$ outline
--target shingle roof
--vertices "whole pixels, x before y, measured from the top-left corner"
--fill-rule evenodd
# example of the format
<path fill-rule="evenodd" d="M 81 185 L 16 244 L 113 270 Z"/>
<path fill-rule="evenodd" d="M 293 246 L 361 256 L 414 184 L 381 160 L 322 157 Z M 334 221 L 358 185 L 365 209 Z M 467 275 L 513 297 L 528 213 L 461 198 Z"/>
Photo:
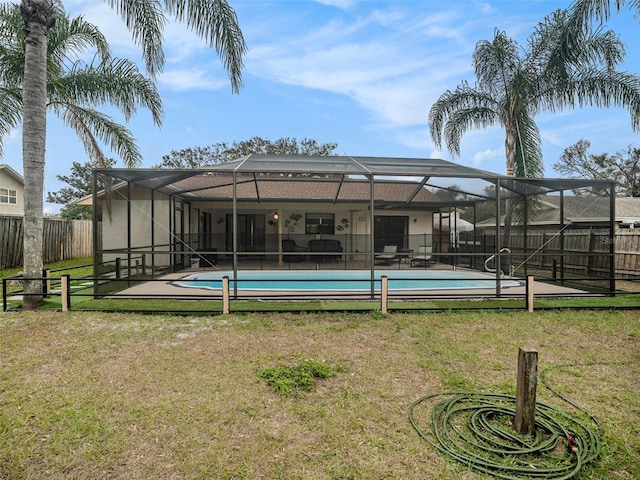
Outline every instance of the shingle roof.
<path fill-rule="evenodd" d="M 570 223 L 609 222 L 610 201 L 609 197 L 587 196 L 564 196 L 563 203 L 564 224 Z M 531 225 L 549 223 L 558 224 L 560 220 L 560 196 L 541 196 L 541 204 L 532 221 Z M 615 218 L 619 223 L 629 219 L 640 219 L 640 198 L 624 197 L 615 197 Z M 495 226 L 495 217 L 478 223 L 479 227 L 487 226 L 491 227 Z"/>

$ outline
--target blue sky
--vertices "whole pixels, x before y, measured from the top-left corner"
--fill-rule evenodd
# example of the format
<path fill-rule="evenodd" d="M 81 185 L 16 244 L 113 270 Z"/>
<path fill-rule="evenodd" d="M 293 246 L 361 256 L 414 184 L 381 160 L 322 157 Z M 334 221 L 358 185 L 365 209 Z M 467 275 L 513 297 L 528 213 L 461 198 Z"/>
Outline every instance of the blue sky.
<path fill-rule="evenodd" d="M 570 1 L 538 0 L 457 1 L 389 0 L 229 0 L 236 12 L 249 49 L 245 61 L 244 88 L 235 96 L 217 56 L 182 25 L 168 24 L 165 37 L 166 67 L 158 82 L 166 116 L 162 128 L 155 127 L 148 112 L 142 111 L 128 124 L 138 141 L 147 168 L 160 162 L 162 155 L 187 147 L 245 140 L 255 135 L 274 140 L 281 137 L 312 138 L 320 142 L 336 142 L 338 154 L 403 157 L 436 157 L 495 172 L 505 172 L 503 132 L 498 128 L 468 132 L 464 137 L 460 158 L 436 149 L 429 136 L 427 118 L 429 109 L 440 94 L 466 80 L 473 84 L 472 51 L 479 40 L 492 40 L 496 27 L 524 45 L 537 22 L 556 9 L 569 7 Z M 541 114 L 536 118 L 542 135 L 546 177 L 558 177 L 552 166 L 565 148 L 584 138 L 591 141 L 591 153 L 616 153 L 631 144 L 640 146 L 625 109 L 587 109 Z M 107 36 L 115 55 L 139 61 L 141 55 L 119 17 L 101 0 L 64 0 L 64 5 L 71 15 L 83 14 Z M 51 115 L 48 126 L 45 191 L 55 191 L 65 186 L 56 180 L 56 175 L 67 174 L 72 160 L 84 163 L 87 159 L 80 141 Z M 628 48 L 625 70 L 640 74 L 640 52 L 634 39 L 640 31 L 640 23 L 628 9 L 611 19 L 608 26 L 619 33 Z M 21 132 L 17 130 L 4 140 L 5 156 L 0 160 L 22 173 Z M 60 207 L 47 206 L 49 212 Z"/>

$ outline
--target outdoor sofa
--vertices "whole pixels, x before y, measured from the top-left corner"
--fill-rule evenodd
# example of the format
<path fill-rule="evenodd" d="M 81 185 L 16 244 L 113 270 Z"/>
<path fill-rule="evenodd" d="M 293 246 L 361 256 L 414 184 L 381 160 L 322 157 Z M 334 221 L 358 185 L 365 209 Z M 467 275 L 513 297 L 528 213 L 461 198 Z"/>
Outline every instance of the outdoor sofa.
<path fill-rule="evenodd" d="M 337 255 L 317 255 L 312 258 L 317 262 L 323 262 L 330 260 L 339 261 L 342 256 L 343 248 L 339 240 L 327 239 L 313 239 L 309 241 L 308 248 L 309 252 L 336 253 L 340 253 Z"/>

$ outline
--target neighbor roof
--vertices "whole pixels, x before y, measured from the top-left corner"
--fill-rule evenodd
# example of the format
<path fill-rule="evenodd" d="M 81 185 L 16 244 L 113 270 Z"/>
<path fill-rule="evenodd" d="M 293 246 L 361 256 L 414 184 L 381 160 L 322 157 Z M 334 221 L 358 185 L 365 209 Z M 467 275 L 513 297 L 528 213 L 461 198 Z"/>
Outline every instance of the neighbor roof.
<path fill-rule="evenodd" d="M 563 223 L 604 223 L 609 221 L 610 205 L 610 198 L 598 196 L 581 196 L 565 195 L 563 199 Z M 550 224 L 557 225 L 560 221 L 560 197 L 548 195 L 539 198 L 540 202 L 530 223 L 532 225 L 539 225 Z M 640 222 L 640 198 L 624 197 L 615 197 L 615 221 L 621 223 L 631 223 Z M 477 227 L 495 227 L 495 218 L 490 218 L 477 223 Z M 504 223 L 504 217 L 501 215 L 501 222 Z"/>
<path fill-rule="evenodd" d="M 22 175 L 21 175 L 11 167 L 9 165 L 5 164 L 0 164 L 0 171 L 2 171 L 8 174 L 14 178 L 15 180 L 24 185 L 24 179 Z"/>

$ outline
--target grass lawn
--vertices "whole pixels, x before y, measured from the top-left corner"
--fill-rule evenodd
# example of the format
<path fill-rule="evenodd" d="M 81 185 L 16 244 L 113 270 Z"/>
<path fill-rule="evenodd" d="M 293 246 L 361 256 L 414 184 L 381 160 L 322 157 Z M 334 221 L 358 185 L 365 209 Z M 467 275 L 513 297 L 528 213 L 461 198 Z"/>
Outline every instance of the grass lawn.
<path fill-rule="evenodd" d="M 0 479 L 452 479 L 489 479 L 443 457 L 419 437 L 408 421 L 408 405 L 423 395 L 447 390 L 514 394 L 518 347 L 531 347 L 539 351 L 539 372 L 553 365 L 575 365 L 549 371 L 547 378 L 553 386 L 599 419 L 604 429 L 602 456 L 579 475 L 578 479 L 640 479 L 640 317 L 637 311 L 547 311 L 528 314 L 522 311 L 391 314 L 282 313 L 182 316 L 49 311 L 0 313 Z M 258 373 L 272 367 L 295 364 L 309 359 L 329 365 L 334 373 L 303 395 L 285 397 L 274 393 Z M 570 413 L 573 409 L 539 385 L 538 400 Z"/>

